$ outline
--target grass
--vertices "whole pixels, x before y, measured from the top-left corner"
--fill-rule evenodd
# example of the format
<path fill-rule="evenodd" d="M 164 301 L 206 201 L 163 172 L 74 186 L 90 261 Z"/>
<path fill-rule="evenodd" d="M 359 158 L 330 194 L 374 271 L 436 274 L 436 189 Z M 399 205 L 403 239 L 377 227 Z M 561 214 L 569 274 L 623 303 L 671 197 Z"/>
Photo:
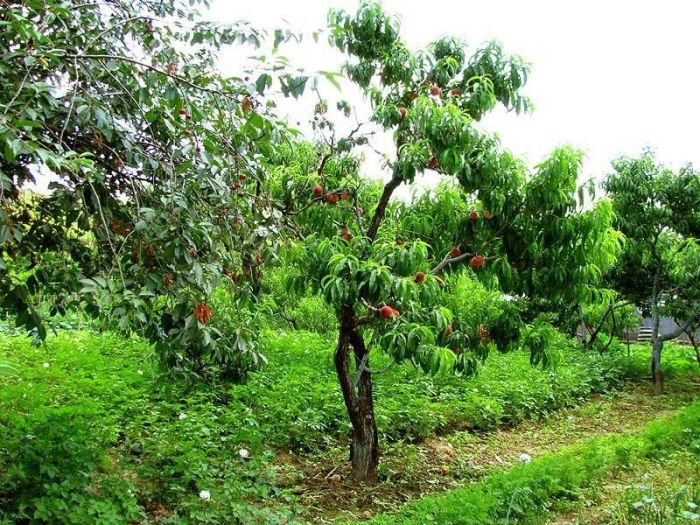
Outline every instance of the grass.
<path fill-rule="evenodd" d="M 615 435 L 594 439 L 508 470 L 490 475 L 481 482 L 440 495 L 429 496 L 407 505 L 397 514 L 376 516 L 370 523 L 381 525 L 404 523 L 440 523 L 460 525 L 507 523 L 541 523 L 546 515 L 558 506 L 579 499 L 582 490 L 616 471 L 623 470 L 643 460 L 663 457 L 674 451 L 685 449 L 693 451 L 693 457 L 700 460 L 700 401 L 679 410 L 672 418 L 665 418 L 652 422 L 640 434 L 625 436 Z"/>
<path fill-rule="evenodd" d="M 630 525 L 635 524 L 652 525 L 690 525 L 700 522 L 700 468 L 696 451 L 685 449 L 670 451 L 664 456 L 638 461 L 625 470 L 612 477 L 593 484 L 582 491 L 581 496 L 570 508 L 553 514 L 548 523 L 559 525 L 580 525 L 596 523 L 603 523 L 613 525 Z"/>
<path fill-rule="evenodd" d="M 293 523 L 309 514 L 300 502 L 298 482 L 289 483 L 299 473 L 297 466 L 344 454 L 348 427 L 332 364 L 333 340 L 309 333 L 265 334 L 269 366 L 252 376 L 246 385 L 206 385 L 189 390 L 162 377 L 148 357 L 150 351 L 138 339 L 127 340 L 111 334 L 71 331 L 50 338 L 47 348 L 34 348 L 26 337 L 0 336 L 0 357 L 10 360 L 20 376 L 0 378 L 0 521 L 105 522 Z M 425 376 L 407 367 L 397 367 L 376 378 L 377 418 L 388 453 L 382 472 L 385 483 L 396 477 L 397 467 L 390 464 L 404 448 L 415 446 L 437 434 L 454 434 L 458 431 L 491 429 L 545 417 L 564 407 L 577 405 L 595 393 L 617 388 L 625 377 L 646 373 L 646 350 L 637 348 L 629 361 L 621 353 L 602 357 L 564 348 L 565 358 L 557 372 L 532 369 L 525 354 L 492 355 L 477 379 Z M 672 350 L 664 356 L 671 369 L 681 372 L 694 364 Z M 200 491 L 210 491 L 211 500 L 199 498 Z M 380 357 L 373 365 L 382 368 L 388 362 Z M 250 452 L 248 460 L 240 455 L 241 448 Z"/>
<path fill-rule="evenodd" d="M 336 522 L 340 523 L 398 508 L 407 501 L 414 500 L 429 494 L 449 490 L 480 479 L 491 473 L 518 465 L 521 452 L 537 458 L 583 440 L 615 433 L 634 434 L 652 420 L 688 404 L 697 396 L 697 388 L 686 381 L 670 382 L 665 396 L 650 396 L 650 386 L 646 380 L 626 383 L 623 390 L 595 395 L 583 404 L 556 412 L 544 420 L 525 422 L 487 432 L 460 431 L 440 436 L 434 436 L 420 443 L 397 443 L 383 449 L 382 473 L 384 482 L 372 487 L 357 487 L 351 480 L 335 485 L 324 480 L 324 475 L 334 467 L 340 467 L 334 472 L 347 473 L 345 447 L 324 454 L 297 459 L 298 478 L 291 483 L 302 491 L 301 502 L 306 508 L 304 516 L 313 523 Z"/>

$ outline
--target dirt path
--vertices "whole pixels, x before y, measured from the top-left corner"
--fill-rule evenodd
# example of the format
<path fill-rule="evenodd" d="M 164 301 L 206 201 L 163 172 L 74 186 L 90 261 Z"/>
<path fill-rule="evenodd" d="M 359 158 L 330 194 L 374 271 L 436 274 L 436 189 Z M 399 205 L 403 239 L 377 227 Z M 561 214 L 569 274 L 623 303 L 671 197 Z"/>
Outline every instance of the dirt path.
<path fill-rule="evenodd" d="M 419 498 L 429 493 L 443 491 L 474 481 L 497 469 L 506 469 L 518 463 L 521 453 L 533 458 L 588 438 L 614 433 L 629 433 L 637 431 L 647 423 L 688 403 L 699 393 L 699 387 L 684 383 L 669 384 L 665 396 L 651 396 L 648 383 L 628 383 L 623 391 L 595 397 L 584 405 L 559 411 L 544 421 L 523 423 L 515 427 L 480 433 L 460 432 L 433 438 L 419 444 L 396 444 L 385 450 L 380 471 L 383 481 L 375 487 L 357 487 L 344 479 L 348 467 L 345 448 L 335 449 L 320 456 L 303 458 L 290 456 L 283 459 L 290 470 L 289 487 L 293 487 L 306 511 L 303 518 L 313 523 L 344 522 L 349 519 L 369 518 L 376 513 L 393 509 L 406 501 Z M 330 471 L 341 476 L 339 481 L 328 475 Z"/>

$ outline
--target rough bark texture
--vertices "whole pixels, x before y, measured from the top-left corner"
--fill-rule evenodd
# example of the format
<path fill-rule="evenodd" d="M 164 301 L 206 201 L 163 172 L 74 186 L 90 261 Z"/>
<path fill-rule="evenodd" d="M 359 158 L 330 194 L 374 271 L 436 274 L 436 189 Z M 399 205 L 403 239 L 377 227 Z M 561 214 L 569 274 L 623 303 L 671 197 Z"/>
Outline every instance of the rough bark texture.
<path fill-rule="evenodd" d="M 353 385 L 359 369 L 369 368 L 368 352 L 361 335 L 357 331 L 354 309 L 348 305 L 344 305 L 341 312 L 339 339 L 335 354 L 335 365 L 345 404 L 352 424 L 353 432 L 350 448 L 350 456 L 353 477 L 357 480 L 376 484 L 378 479 L 377 470 L 379 459 L 378 433 L 374 414 L 371 373 L 362 371 L 359 376 L 357 386 Z M 354 353 L 354 365 L 351 370 L 350 353 Z"/>

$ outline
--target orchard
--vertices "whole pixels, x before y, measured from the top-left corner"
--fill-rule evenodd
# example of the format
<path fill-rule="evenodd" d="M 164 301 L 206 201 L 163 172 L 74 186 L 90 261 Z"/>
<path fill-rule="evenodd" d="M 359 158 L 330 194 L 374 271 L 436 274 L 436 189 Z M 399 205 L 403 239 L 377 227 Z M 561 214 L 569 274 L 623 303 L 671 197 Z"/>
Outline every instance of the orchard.
<path fill-rule="evenodd" d="M 92 3 L 74 0 L 3 2 L 0 19 L 0 439 L 0 522 L 269 523 L 325 523 L 373 519 L 378 523 L 501 523 L 558 513 L 563 502 L 580 513 L 596 483 L 614 483 L 617 476 L 662 478 L 663 468 L 690 484 L 700 426 L 697 387 L 700 333 L 700 174 L 689 164 L 670 170 L 649 151 L 613 159 L 610 170 L 587 179 L 586 153 L 572 145 L 559 145 L 536 164 L 511 152 L 492 125 L 498 114 L 531 123 L 530 63 L 494 40 L 478 46 L 448 34 L 416 48 L 398 16 L 374 1 L 360 1 L 355 11 L 330 9 L 325 28 L 309 36 L 292 30 L 210 22 L 209 2 L 180 0 Z M 595 515 L 654 513 L 665 497 L 626 492 L 595 508 Z M 335 71 L 306 72 L 283 53 L 310 42 L 339 58 Z M 221 65 L 233 48 L 250 57 L 234 74 L 223 74 Z M 648 322 L 652 344 L 631 343 L 629 334 Z M 678 491 L 673 504 L 693 514 L 694 493 Z M 611 416 L 603 426 L 586 419 L 603 411 Z M 646 503 L 624 507 L 634 497 Z"/>

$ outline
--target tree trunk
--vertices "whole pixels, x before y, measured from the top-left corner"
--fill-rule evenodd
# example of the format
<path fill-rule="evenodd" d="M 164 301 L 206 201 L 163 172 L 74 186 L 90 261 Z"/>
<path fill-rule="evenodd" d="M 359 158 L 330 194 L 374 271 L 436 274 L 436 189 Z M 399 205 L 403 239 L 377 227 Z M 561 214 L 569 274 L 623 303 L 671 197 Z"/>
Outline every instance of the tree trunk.
<path fill-rule="evenodd" d="M 578 306 L 578 312 L 580 323 L 581 336 L 580 339 L 584 350 L 588 350 L 587 341 L 587 334 L 588 328 L 585 321 L 584 316 L 583 310 L 580 304 Z"/>
<path fill-rule="evenodd" d="M 376 483 L 378 479 L 377 470 L 379 459 L 378 434 L 374 412 L 371 374 L 364 369 L 369 367 L 369 357 L 362 336 L 356 331 L 354 310 L 350 305 L 344 305 L 341 312 L 339 340 L 334 360 L 346 407 L 353 429 L 350 450 L 350 457 L 353 478 L 359 481 Z M 350 360 L 351 346 L 354 351 L 355 357 L 354 373 L 351 373 Z M 357 386 L 353 385 L 359 373 Z"/>
<path fill-rule="evenodd" d="M 691 328 L 685 331 L 685 332 L 691 345 L 693 346 L 698 364 L 700 367 L 700 350 L 694 336 L 693 328 Z"/>
<path fill-rule="evenodd" d="M 663 346 L 663 342 L 656 336 L 653 341 L 652 351 L 651 370 L 652 379 L 654 383 L 654 393 L 659 394 L 663 393 L 663 381 L 661 369 L 661 355 Z"/>
<path fill-rule="evenodd" d="M 356 478 L 374 483 L 378 480 L 377 471 L 379 459 L 378 434 L 374 412 L 372 379 L 371 373 L 361 368 L 363 366 L 369 368 L 369 355 L 363 339 L 357 331 L 353 330 L 351 341 L 354 351 L 357 370 L 361 370 L 358 385 L 358 406 L 361 418 L 359 428 L 355 428 L 350 452 L 353 474 Z"/>
<path fill-rule="evenodd" d="M 654 394 L 661 394 L 663 391 L 663 380 L 661 370 L 661 354 L 664 340 L 659 333 L 660 323 L 660 317 L 658 309 L 660 271 L 660 262 L 656 269 L 652 290 L 651 304 L 652 322 L 652 348 L 651 371 L 652 380 L 654 384 Z"/>
<path fill-rule="evenodd" d="M 585 349 L 592 350 L 597 341 L 599 333 L 600 333 L 607 318 L 610 313 L 613 312 L 613 302 L 606 308 L 599 321 L 597 326 L 592 330 L 588 327 L 590 337 L 587 343 L 585 343 Z"/>

